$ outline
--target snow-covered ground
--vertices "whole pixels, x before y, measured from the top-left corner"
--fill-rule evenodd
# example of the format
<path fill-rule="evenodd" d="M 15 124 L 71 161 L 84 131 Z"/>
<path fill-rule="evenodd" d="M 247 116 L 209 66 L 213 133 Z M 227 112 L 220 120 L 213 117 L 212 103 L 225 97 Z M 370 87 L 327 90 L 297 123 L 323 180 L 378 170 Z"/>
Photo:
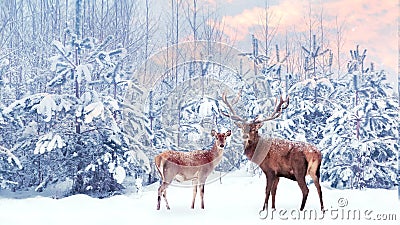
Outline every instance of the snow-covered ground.
<path fill-rule="evenodd" d="M 331 189 L 324 185 L 323 190 L 325 207 L 328 211 L 324 214 L 320 213 L 318 196 L 314 184 L 309 185 L 310 191 L 304 214 L 298 211 L 301 200 L 301 192 L 296 183 L 286 179 L 281 179 L 278 188 L 276 204 L 278 209 L 273 212 L 258 214 L 264 198 L 265 180 L 264 176 L 249 176 L 246 172 L 236 171 L 228 174 L 222 178 L 222 185 L 218 179 L 206 185 L 205 190 L 205 210 L 199 209 L 200 201 L 196 201 L 196 209 L 190 209 L 192 189 L 175 186 L 168 187 L 168 199 L 172 210 L 166 210 L 164 200 L 160 211 L 156 211 L 156 204 L 158 183 L 144 188 L 142 194 L 131 194 L 115 196 L 105 199 L 97 199 L 82 195 L 77 195 L 61 199 L 40 196 L 18 199 L 4 191 L 0 191 L 0 224 L 4 225 L 21 224 L 33 225 L 58 224 L 162 224 L 267 224 L 342 224 L 398 224 L 400 220 L 400 202 L 397 195 L 397 190 L 370 189 L 366 190 L 341 190 Z"/>

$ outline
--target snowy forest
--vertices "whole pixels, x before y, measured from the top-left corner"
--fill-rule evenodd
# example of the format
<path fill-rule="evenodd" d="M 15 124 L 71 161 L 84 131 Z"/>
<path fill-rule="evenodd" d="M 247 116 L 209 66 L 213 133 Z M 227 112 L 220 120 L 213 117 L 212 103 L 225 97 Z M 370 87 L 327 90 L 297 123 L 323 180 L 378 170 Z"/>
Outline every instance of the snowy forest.
<path fill-rule="evenodd" d="M 323 12 L 316 10 L 307 15 L 308 32 L 288 31 L 286 36 L 278 35 L 275 27 L 269 26 L 269 19 L 272 14 L 266 7 L 264 19 L 246 47 L 242 48 L 224 32 L 224 24 L 220 22 L 221 12 L 197 0 L 184 1 L 170 0 L 167 8 L 160 13 L 153 1 L 73 0 L 41 0 L 33 1 L 11 0 L 0 2 L 0 188 L 15 191 L 33 190 L 40 192 L 57 185 L 65 189 L 58 197 L 82 194 L 98 197 L 105 197 L 130 191 L 137 192 L 144 186 L 157 182 L 159 177 L 154 168 L 154 156 L 166 150 L 188 151 L 211 148 L 212 143 L 211 130 L 225 131 L 229 129 L 233 131 L 222 161 L 216 168 L 221 174 L 244 168 L 255 174 L 261 172 L 244 157 L 239 130 L 231 120 L 220 113 L 228 110 L 221 100 L 222 93 L 227 92 L 230 99 L 241 91 L 241 97 L 235 109 L 241 116 L 251 119 L 260 114 L 265 116 L 272 112 L 276 97 L 289 95 L 291 102 L 280 118 L 262 127 L 263 134 L 316 145 L 323 154 L 321 180 L 334 189 L 397 188 L 399 184 L 399 127 L 398 122 L 399 100 L 393 84 L 387 81 L 387 72 L 369 60 L 368 46 L 360 46 L 356 43 L 351 51 L 342 48 L 344 39 L 343 27 L 328 28 L 323 25 Z M 329 32 L 333 40 L 327 39 Z"/>

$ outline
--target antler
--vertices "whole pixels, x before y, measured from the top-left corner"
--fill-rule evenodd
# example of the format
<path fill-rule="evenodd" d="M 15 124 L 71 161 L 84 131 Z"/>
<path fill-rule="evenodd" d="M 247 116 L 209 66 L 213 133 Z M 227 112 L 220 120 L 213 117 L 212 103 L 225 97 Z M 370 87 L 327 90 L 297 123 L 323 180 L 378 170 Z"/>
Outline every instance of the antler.
<path fill-rule="evenodd" d="M 245 119 L 236 114 L 236 113 L 232 106 L 236 104 L 239 100 L 240 99 L 241 91 L 239 91 L 236 98 L 230 103 L 228 102 L 226 92 L 222 93 L 222 100 L 227 106 L 232 114 L 232 115 L 226 113 L 220 110 L 221 114 L 223 114 L 225 116 L 229 117 L 233 120 L 242 122 L 246 121 Z"/>
<path fill-rule="evenodd" d="M 267 118 L 260 120 L 257 116 L 254 120 L 254 122 L 259 123 L 260 123 L 271 120 L 275 119 L 281 115 L 283 110 L 287 108 L 289 104 L 289 95 L 284 101 L 281 94 L 279 104 L 277 104 L 277 99 L 276 102 L 275 100 L 276 104 L 275 108 L 272 114 Z M 284 104 L 285 102 L 285 106 Z"/>

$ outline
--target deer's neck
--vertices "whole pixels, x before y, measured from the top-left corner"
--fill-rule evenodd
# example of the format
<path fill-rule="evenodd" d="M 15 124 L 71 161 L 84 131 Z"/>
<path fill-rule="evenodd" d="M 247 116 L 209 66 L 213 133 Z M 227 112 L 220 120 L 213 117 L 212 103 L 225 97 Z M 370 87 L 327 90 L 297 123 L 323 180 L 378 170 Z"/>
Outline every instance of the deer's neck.
<path fill-rule="evenodd" d="M 260 138 L 261 137 L 257 134 L 251 141 L 249 141 L 245 144 L 245 148 L 244 153 L 249 160 L 252 160 L 254 155 L 255 150 L 259 142 Z"/>
<path fill-rule="evenodd" d="M 218 147 L 217 144 L 214 144 L 210 151 L 214 154 L 212 155 L 222 155 L 223 151 L 223 148 Z"/>
<path fill-rule="evenodd" d="M 224 150 L 225 149 L 218 146 L 216 145 L 218 144 L 214 144 L 212 148 L 211 149 L 212 152 L 222 153 Z"/>

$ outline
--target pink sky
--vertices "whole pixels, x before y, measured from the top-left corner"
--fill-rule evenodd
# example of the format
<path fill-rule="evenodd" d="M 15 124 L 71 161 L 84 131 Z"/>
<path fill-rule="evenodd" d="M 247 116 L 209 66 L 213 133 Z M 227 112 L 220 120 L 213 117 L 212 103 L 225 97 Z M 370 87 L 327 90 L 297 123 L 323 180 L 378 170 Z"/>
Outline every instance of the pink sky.
<path fill-rule="evenodd" d="M 398 61 L 398 34 L 397 30 L 399 6 L 397 0 L 384 0 L 380 1 L 374 0 L 327 0 L 325 1 L 313 1 L 311 6 L 314 14 L 320 14 L 322 7 L 324 19 L 323 22 L 327 28 L 335 28 L 335 19 L 337 16 L 339 23 L 344 22 L 345 26 L 345 42 L 343 48 L 344 52 L 348 52 L 358 44 L 360 45 L 360 50 L 368 49 L 366 63 L 373 61 L 378 69 L 383 69 L 388 72 L 391 81 L 397 81 Z M 238 42 L 247 40 L 260 24 L 260 20 L 265 13 L 264 6 L 266 1 L 256 0 L 208 0 L 218 5 L 223 11 L 223 20 L 226 26 L 224 31 L 230 36 Z M 297 32 L 306 31 L 307 29 L 305 23 L 308 18 L 309 6 L 309 1 L 303 0 L 269 0 L 270 11 L 273 15 L 270 22 L 271 27 L 278 26 L 278 33 L 283 34 L 288 30 L 296 29 Z M 328 38 L 331 34 L 327 32 Z M 346 57 L 351 56 L 348 53 Z"/>

